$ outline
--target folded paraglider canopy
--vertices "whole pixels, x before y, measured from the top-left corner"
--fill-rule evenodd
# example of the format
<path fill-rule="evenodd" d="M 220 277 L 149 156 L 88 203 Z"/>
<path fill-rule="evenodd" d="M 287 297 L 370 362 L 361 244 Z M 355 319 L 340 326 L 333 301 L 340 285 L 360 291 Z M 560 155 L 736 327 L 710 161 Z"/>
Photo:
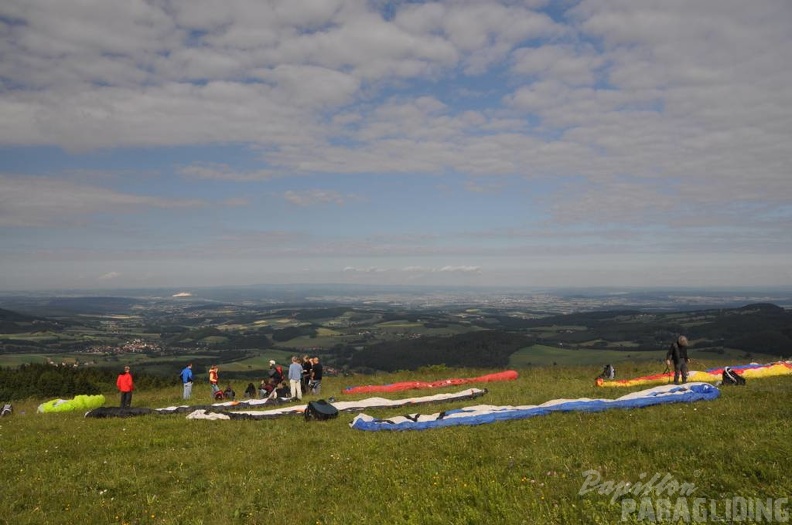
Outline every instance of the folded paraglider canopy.
<path fill-rule="evenodd" d="M 105 396 L 101 395 L 78 395 L 70 400 L 56 399 L 40 404 L 37 410 L 40 413 L 44 413 L 63 412 L 75 410 L 89 410 L 100 407 L 105 403 Z"/>

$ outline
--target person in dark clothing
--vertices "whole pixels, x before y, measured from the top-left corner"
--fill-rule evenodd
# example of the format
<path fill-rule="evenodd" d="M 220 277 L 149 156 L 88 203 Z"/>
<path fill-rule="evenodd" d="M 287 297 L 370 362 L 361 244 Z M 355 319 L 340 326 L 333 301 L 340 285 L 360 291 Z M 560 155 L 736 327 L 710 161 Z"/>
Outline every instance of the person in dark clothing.
<path fill-rule="evenodd" d="M 244 393 L 245 398 L 254 399 L 257 397 L 256 393 L 256 389 L 253 383 L 249 383 Z"/>
<path fill-rule="evenodd" d="M 301 382 L 302 392 L 306 393 L 310 391 L 310 385 L 312 370 L 312 360 L 309 355 L 304 355 L 302 359 L 302 375 Z"/>
<path fill-rule="evenodd" d="M 323 373 L 323 367 L 318 357 L 312 357 L 312 376 L 310 385 L 311 387 L 311 393 L 318 395 L 320 392 Z"/>
<path fill-rule="evenodd" d="M 223 398 L 231 400 L 235 400 L 235 392 L 230 384 L 226 387 L 226 388 L 223 393 Z"/>
<path fill-rule="evenodd" d="M 269 378 L 277 384 L 284 380 L 284 376 L 283 367 L 277 364 L 275 360 L 269 360 Z"/>
<path fill-rule="evenodd" d="M 276 396 L 280 398 L 290 398 L 291 394 L 290 390 L 290 386 L 284 381 L 275 387 Z"/>
<path fill-rule="evenodd" d="M 680 376 L 683 384 L 687 382 L 688 374 L 688 364 L 689 360 L 688 353 L 688 339 L 684 336 L 679 336 L 676 342 L 672 343 L 666 355 L 666 363 L 669 368 L 673 362 L 674 370 L 674 384 L 679 384 Z"/>

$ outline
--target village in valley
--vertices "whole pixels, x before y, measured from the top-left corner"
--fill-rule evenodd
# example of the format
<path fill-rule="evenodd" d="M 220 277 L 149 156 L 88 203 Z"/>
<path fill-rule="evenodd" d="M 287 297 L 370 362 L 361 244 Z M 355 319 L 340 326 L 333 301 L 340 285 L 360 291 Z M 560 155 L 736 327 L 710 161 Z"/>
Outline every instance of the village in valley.
<path fill-rule="evenodd" d="M 240 290 L 206 289 L 194 293 L 93 295 L 75 293 L 70 296 L 0 296 L 0 363 L 41 362 L 62 366 L 113 368 L 122 362 L 133 362 L 138 370 L 168 375 L 186 359 L 224 362 L 231 376 L 257 375 L 269 359 L 287 360 L 293 354 L 321 355 L 331 374 L 398 369 L 405 361 L 388 356 L 410 355 L 414 366 L 441 364 L 449 366 L 539 366 L 556 364 L 655 359 L 676 330 L 691 331 L 699 356 L 732 356 L 740 359 L 777 358 L 785 352 L 783 327 L 788 321 L 789 294 L 762 291 L 742 294 L 724 294 L 708 292 L 594 291 L 520 293 L 497 291 L 484 294 L 474 290 L 432 290 L 418 295 L 412 290 L 321 290 L 306 288 L 296 301 L 294 290 Z M 467 360 L 466 346 L 476 344 L 491 349 L 471 361 Z"/>

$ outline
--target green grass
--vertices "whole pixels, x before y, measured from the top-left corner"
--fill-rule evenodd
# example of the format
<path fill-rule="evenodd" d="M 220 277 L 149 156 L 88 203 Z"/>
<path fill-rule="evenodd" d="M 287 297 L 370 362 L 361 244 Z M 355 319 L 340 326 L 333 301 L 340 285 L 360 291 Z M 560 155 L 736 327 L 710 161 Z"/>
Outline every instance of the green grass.
<path fill-rule="evenodd" d="M 555 346 L 541 345 L 534 345 L 519 350 L 510 357 L 510 366 L 517 367 L 559 365 L 559 366 L 596 365 L 602 367 L 608 363 L 614 364 L 639 362 L 654 363 L 655 367 L 654 373 L 663 372 L 664 351 L 648 352 L 632 351 L 628 349 L 623 350 L 559 348 Z M 726 348 L 722 350 L 722 354 L 704 351 L 691 351 L 691 357 L 693 361 L 689 368 L 696 370 L 703 370 L 711 366 L 703 364 L 713 359 L 721 360 L 722 364 L 735 365 L 746 364 L 750 362 L 767 363 L 778 361 L 780 357 L 763 354 L 752 354 L 750 358 L 746 358 L 744 351 Z M 626 377 L 620 374 L 620 378 Z"/>
<path fill-rule="evenodd" d="M 4 354 L 0 356 L 0 366 L 5 367 L 17 367 L 23 364 L 32 363 L 47 363 L 49 355 L 45 354 Z"/>
<path fill-rule="evenodd" d="M 0 334 L 0 338 L 7 339 L 12 339 L 20 341 L 26 341 L 38 343 L 50 343 L 59 341 L 62 338 L 57 334 L 48 331 L 44 332 L 36 332 L 13 335 Z"/>
<path fill-rule="evenodd" d="M 247 372 L 253 370 L 260 371 L 263 378 L 269 368 L 269 360 L 274 360 L 286 370 L 290 362 L 291 357 L 296 354 L 294 351 L 290 352 L 279 350 L 274 348 L 265 350 L 259 355 L 231 363 L 223 364 L 222 370 L 232 372 Z"/>
<path fill-rule="evenodd" d="M 307 423 L 295 416 L 266 421 L 217 421 L 187 420 L 184 415 L 154 415 L 123 419 L 85 419 L 81 413 L 37 414 L 38 399 L 15 403 L 15 415 L 0 420 L 2 486 L 0 523 L 17 524 L 67 523 L 96 524 L 212 524 L 283 523 L 296 524 L 405 523 L 410 524 L 615 523 L 621 521 L 621 505 L 596 492 L 579 495 L 586 470 L 600 471 L 603 480 L 636 482 L 642 474 L 669 473 L 679 482 L 696 484 L 695 497 L 714 498 L 737 497 L 787 498 L 792 491 L 790 447 L 792 432 L 792 376 L 752 380 L 744 387 L 725 389 L 717 401 L 591 413 L 563 413 L 473 427 L 458 427 L 415 432 L 362 432 L 348 428 L 353 415 L 345 413 L 333 421 Z M 559 367 L 522 369 L 518 381 L 486 384 L 489 393 L 475 402 L 499 405 L 537 404 L 556 398 L 617 397 L 637 389 L 598 389 L 592 385 L 600 366 Z M 481 375 L 494 370 L 444 370 L 438 366 L 432 371 L 325 379 L 323 396 L 354 399 L 341 393 L 346 386 Z M 179 387 L 134 393 L 133 406 L 162 407 L 181 403 Z M 654 372 L 651 363 L 622 363 L 622 378 Z M 206 383 L 195 385 L 194 403 L 210 402 Z M 460 406 L 461 402 L 419 407 L 426 414 Z M 367 412 L 377 416 L 400 415 L 408 410 L 382 409 Z M 410 391 L 383 397 L 413 397 L 436 392 Z M 117 401 L 116 393 L 107 392 L 109 406 Z"/>
<path fill-rule="evenodd" d="M 535 345 L 531 347 L 521 349 L 510 357 L 510 365 L 515 367 L 532 366 L 546 366 L 555 363 L 560 366 L 587 365 L 599 365 L 603 366 L 607 363 L 615 364 L 620 362 L 649 361 L 659 362 L 663 355 L 658 352 L 647 353 L 599 349 L 595 350 L 581 349 L 561 348 L 543 345 Z"/>
<path fill-rule="evenodd" d="M 273 348 L 276 349 L 286 348 L 301 353 L 309 349 L 315 348 L 328 349 L 340 344 L 347 344 L 360 339 L 358 335 L 346 335 L 342 336 L 330 335 L 318 336 L 301 336 L 285 341 L 275 343 Z"/>

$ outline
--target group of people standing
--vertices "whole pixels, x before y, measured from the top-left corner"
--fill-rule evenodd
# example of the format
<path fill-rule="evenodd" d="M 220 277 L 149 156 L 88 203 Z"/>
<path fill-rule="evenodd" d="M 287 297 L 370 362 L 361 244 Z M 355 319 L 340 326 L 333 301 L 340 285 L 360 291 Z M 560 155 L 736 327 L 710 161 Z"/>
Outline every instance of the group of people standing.
<path fill-rule="evenodd" d="M 323 368 L 318 357 L 310 357 L 306 355 L 301 362 L 300 357 L 294 356 L 287 375 L 292 388 L 286 387 L 283 369 L 274 360 L 270 360 L 269 378 L 262 381 L 260 388 L 260 397 L 267 397 L 276 390 L 279 397 L 290 397 L 294 399 L 302 399 L 303 391 L 318 394 L 320 390 L 323 372 Z M 134 383 L 129 366 L 124 366 L 124 372 L 117 377 L 116 385 L 121 395 L 120 408 L 130 408 Z M 235 399 L 235 393 L 230 385 L 222 392 L 219 386 L 219 365 L 212 365 L 208 372 L 211 394 L 214 399 L 222 398 Z M 183 399 L 187 400 L 191 398 L 195 377 L 192 363 L 188 363 L 178 376 L 183 386 Z M 250 391 L 246 389 L 246 395 L 250 395 Z"/>
<path fill-rule="evenodd" d="M 192 389 L 195 378 L 194 374 L 192 370 L 193 366 L 192 363 L 188 363 L 186 367 L 180 372 L 179 376 L 183 386 L 183 399 L 190 399 L 192 393 Z M 220 391 L 219 382 L 219 369 L 218 365 L 212 365 L 209 370 L 209 381 L 211 388 L 211 393 L 213 398 L 217 397 L 217 396 Z"/>
<path fill-rule="evenodd" d="M 323 367 L 318 357 L 305 355 L 301 358 L 295 355 L 291 359 L 286 378 L 284 377 L 283 368 L 271 359 L 269 363 L 268 379 L 262 380 L 260 388 L 260 397 L 267 397 L 277 390 L 277 396 L 287 397 L 285 381 L 288 378 L 289 385 L 288 396 L 292 399 L 302 400 L 303 393 L 319 394 L 323 375 Z M 669 349 L 666 356 L 666 362 L 669 367 L 674 364 L 674 384 L 687 382 L 688 374 L 688 339 L 684 336 L 679 336 Z M 120 404 L 121 408 L 130 408 L 134 383 L 129 366 L 125 366 L 123 373 L 119 374 L 116 384 L 121 396 Z M 221 392 L 219 385 L 219 365 L 211 365 L 208 374 L 213 398 L 230 395 L 232 399 L 235 395 L 229 384 L 225 392 Z M 183 399 L 190 399 L 194 381 L 193 366 L 190 362 L 179 375 L 183 385 Z"/>
<path fill-rule="evenodd" d="M 293 356 L 288 371 L 288 376 L 291 398 L 294 399 L 302 399 L 303 393 L 319 394 L 321 389 L 321 384 L 323 376 L 323 367 L 318 356 L 311 357 L 305 354 L 302 359 L 298 356 Z"/>
<path fill-rule="evenodd" d="M 283 367 L 277 364 L 275 360 L 270 360 L 269 365 L 268 378 L 262 381 L 259 389 L 261 397 L 267 397 L 274 391 L 278 389 L 285 389 L 284 380 L 289 379 L 289 389 L 288 394 L 282 390 L 277 394 L 282 397 L 290 397 L 294 399 L 302 399 L 303 392 L 308 393 L 319 394 L 323 375 L 323 367 L 318 356 L 310 357 L 306 355 L 301 359 L 297 356 L 292 357 L 292 363 L 289 368 L 287 377 L 284 377 Z M 212 365 L 208 370 L 209 381 L 213 398 L 222 395 L 235 395 L 230 386 L 222 393 L 219 384 L 219 365 Z M 181 371 L 180 376 L 183 386 L 183 399 L 190 399 L 195 378 L 192 369 L 193 365 L 190 363 Z M 245 394 L 250 396 L 249 387 Z"/>
<path fill-rule="evenodd" d="M 269 361 L 268 377 L 260 381 L 258 396 L 263 399 L 273 397 L 287 398 L 301 400 L 304 393 L 319 394 L 323 375 L 323 367 L 318 356 L 310 357 L 306 355 L 301 359 L 297 356 L 293 356 L 290 365 L 285 374 L 283 367 L 274 360 Z M 250 398 L 255 397 L 255 388 L 251 382 L 245 391 L 245 396 Z"/>

